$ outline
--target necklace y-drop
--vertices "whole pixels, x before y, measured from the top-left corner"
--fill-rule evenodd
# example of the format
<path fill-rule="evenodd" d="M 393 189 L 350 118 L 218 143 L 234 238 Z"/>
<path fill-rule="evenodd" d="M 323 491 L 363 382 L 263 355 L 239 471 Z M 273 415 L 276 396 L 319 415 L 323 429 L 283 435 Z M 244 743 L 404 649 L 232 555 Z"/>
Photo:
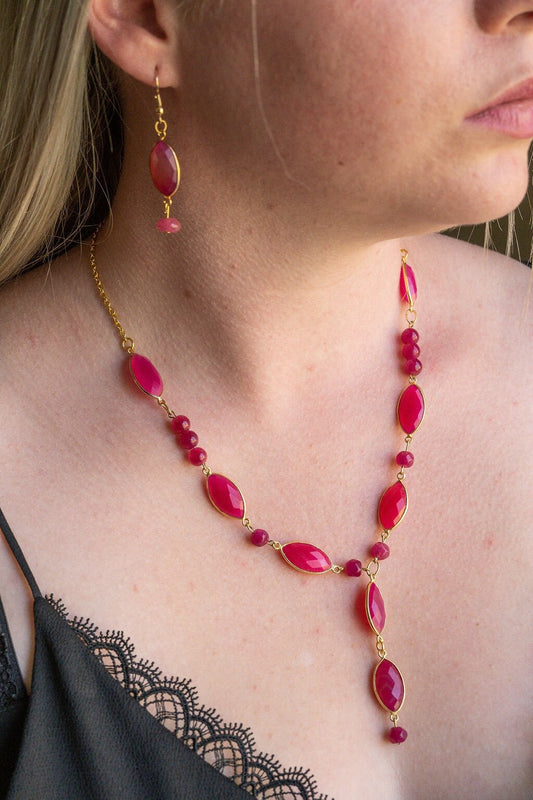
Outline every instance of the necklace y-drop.
<path fill-rule="evenodd" d="M 407 731 L 397 723 L 405 698 L 405 683 L 399 668 L 388 658 L 383 637 L 386 616 L 384 600 L 376 582 L 381 563 L 390 556 L 389 536 L 405 516 L 409 504 L 404 472 L 415 463 L 411 447 L 414 434 L 422 421 L 425 410 L 424 396 L 416 380 L 421 370 L 419 336 L 414 326 L 417 316 L 414 304 L 418 293 L 413 269 L 407 263 L 407 250 L 401 250 L 400 297 L 407 307 L 405 314 L 407 326 L 401 333 L 400 342 L 404 372 L 408 377 L 408 385 L 401 391 L 397 405 L 397 420 L 404 434 L 404 448 L 396 456 L 397 472 L 396 479 L 382 494 L 378 504 L 379 539 L 372 544 L 366 564 L 355 558 L 349 558 L 342 566 L 336 563 L 319 547 L 303 541 L 280 542 L 263 529 L 254 527 L 248 515 L 243 494 L 234 482 L 208 465 L 206 451 L 198 445 L 198 435 L 191 429 L 189 418 L 172 410 L 163 397 L 163 383 L 159 372 L 148 358 L 136 353 L 134 340 L 126 334 L 108 298 L 97 270 L 95 248 L 97 233 L 94 233 L 90 249 L 90 267 L 100 296 L 120 336 L 122 347 L 129 359 L 129 371 L 137 387 L 156 401 L 166 414 L 178 445 L 186 454 L 191 465 L 201 468 L 207 495 L 215 509 L 225 516 L 238 520 L 248 532 L 251 543 L 259 547 L 269 545 L 292 569 L 309 574 L 330 573 L 358 577 L 364 574 L 369 578 L 365 593 L 366 617 L 371 631 L 375 634 L 378 662 L 373 671 L 373 691 L 380 705 L 388 714 L 393 726 L 387 736 L 392 743 L 403 743 L 407 737 Z"/>

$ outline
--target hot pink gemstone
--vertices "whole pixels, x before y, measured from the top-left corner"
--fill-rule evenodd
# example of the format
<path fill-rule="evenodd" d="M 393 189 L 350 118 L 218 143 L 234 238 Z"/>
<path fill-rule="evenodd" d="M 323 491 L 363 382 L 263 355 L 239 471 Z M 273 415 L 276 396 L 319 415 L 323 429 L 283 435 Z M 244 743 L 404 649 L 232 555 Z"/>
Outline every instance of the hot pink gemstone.
<path fill-rule="evenodd" d="M 381 592 L 373 580 L 367 585 L 365 605 L 367 617 L 370 626 L 377 635 L 381 634 L 385 625 L 386 615 L 384 603 Z"/>
<path fill-rule="evenodd" d="M 393 743 L 403 743 L 407 739 L 408 735 L 407 731 L 403 728 L 399 726 L 395 726 L 390 730 L 389 735 L 389 740 Z"/>
<path fill-rule="evenodd" d="M 401 335 L 401 340 L 403 344 L 412 344 L 416 343 L 419 339 L 419 335 L 415 328 L 406 328 Z"/>
<path fill-rule="evenodd" d="M 129 364 L 130 372 L 137 386 L 152 397 L 160 397 L 163 390 L 163 385 L 161 377 L 159 373 L 149 359 L 141 355 L 133 354 L 130 358 Z"/>
<path fill-rule="evenodd" d="M 417 359 L 411 359 L 406 361 L 404 367 L 404 372 L 409 375 L 418 375 L 422 370 L 422 363 Z"/>
<path fill-rule="evenodd" d="M 396 463 L 400 466 L 407 468 L 409 468 L 413 465 L 414 461 L 414 456 L 412 452 L 408 451 L 400 451 L 396 457 Z"/>
<path fill-rule="evenodd" d="M 260 529 L 255 529 L 252 533 L 250 538 L 252 543 L 256 546 L 261 547 L 267 544 L 269 540 L 269 535 L 266 530 Z"/>
<path fill-rule="evenodd" d="M 398 712 L 403 704 L 405 695 L 405 689 L 403 679 L 400 672 L 396 666 L 387 659 L 382 659 L 376 667 L 373 676 L 373 686 L 376 697 L 381 705 L 387 710 L 391 712 Z"/>
<path fill-rule="evenodd" d="M 156 224 L 156 226 L 159 231 L 171 234 L 179 232 L 181 228 L 181 223 L 176 219 L 172 217 L 168 218 L 164 217 L 159 220 Z"/>
<path fill-rule="evenodd" d="M 354 577 L 359 577 L 362 572 L 362 562 L 356 559 L 351 559 L 346 562 L 344 569 L 347 576 Z"/>
<path fill-rule="evenodd" d="M 406 276 L 412 301 L 415 301 L 417 297 L 417 287 L 414 272 L 411 266 L 405 264 L 405 276 L 403 266 L 400 272 L 400 295 L 402 300 L 407 303 L 410 301 L 406 290 L 405 279 Z"/>
<path fill-rule="evenodd" d="M 404 358 L 408 359 L 417 359 L 420 354 L 420 347 L 415 343 L 410 343 L 412 344 L 407 344 L 402 347 L 402 354 Z"/>
<path fill-rule="evenodd" d="M 378 560 L 384 560 L 389 557 L 390 553 L 390 548 L 386 543 L 382 542 L 377 542 L 373 544 L 370 550 L 370 553 L 373 558 L 378 558 Z"/>
<path fill-rule="evenodd" d="M 159 141 L 152 149 L 150 156 L 150 172 L 154 183 L 157 189 L 166 197 L 171 197 L 176 191 L 178 184 L 178 163 L 176 155 L 172 148 L 165 141 Z"/>
<path fill-rule="evenodd" d="M 195 466 L 201 466 L 205 461 L 207 457 L 206 451 L 202 448 L 198 447 L 194 447 L 188 451 L 188 457 L 191 464 Z"/>
<path fill-rule="evenodd" d="M 217 510 L 228 516 L 240 519 L 244 517 L 245 508 L 244 499 L 239 489 L 234 483 L 224 476 L 219 474 L 211 474 L 207 480 L 207 489 L 209 498 Z"/>
<path fill-rule="evenodd" d="M 170 424 L 173 431 L 177 434 L 179 434 L 186 430 L 190 429 L 190 420 L 186 416 L 182 415 L 178 415 L 172 419 Z"/>
<path fill-rule="evenodd" d="M 416 431 L 422 421 L 425 410 L 425 406 L 424 397 L 419 387 L 414 384 L 410 384 L 400 395 L 397 406 L 397 412 L 398 420 L 405 433 L 410 434 Z"/>
<path fill-rule="evenodd" d="M 395 527 L 401 520 L 406 512 L 408 500 L 406 489 L 401 481 L 397 481 L 383 493 L 379 502 L 378 509 L 378 519 L 384 530 L 388 531 Z"/>
<path fill-rule="evenodd" d="M 185 450 L 190 450 L 196 447 L 199 441 L 198 436 L 195 432 L 189 429 L 184 431 L 178 435 L 177 440 L 180 447 Z"/>
<path fill-rule="evenodd" d="M 284 558 L 291 566 L 300 571 L 311 573 L 322 573 L 328 571 L 332 566 L 329 558 L 322 550 L 311 544 L 299 542 L 293 542 L 282 546 L 281 551 Z"/>

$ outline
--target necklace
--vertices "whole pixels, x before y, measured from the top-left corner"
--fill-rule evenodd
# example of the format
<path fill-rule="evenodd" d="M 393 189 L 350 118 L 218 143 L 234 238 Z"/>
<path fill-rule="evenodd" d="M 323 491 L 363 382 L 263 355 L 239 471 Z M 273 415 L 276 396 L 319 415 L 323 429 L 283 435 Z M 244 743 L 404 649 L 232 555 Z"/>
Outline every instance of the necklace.
<path fill-rule="evenodd" d="M 404 373 L 408 376 L 408 385 L 401 391 L 397 405 L 398 422 L 404 433 L 405 448 L 396 455 L 396 463 L 400 468 L 395 481 L 383 493 L 378 503 L 377 517 L 380 528 L 379 539 L 369 549 L 370 557 L 365 565 L 359 559 L 349 558 L 342 566 L 333 562 L 321 548 L 306 542 L 296 541 L 283 543 L 271 538 L 266 530 L 254 527 L 247 515 L 244 496 L 235 483 L 221 473 L 214 472 L 207 464 L 207 452 L 198 446 L 199 437 L 191 428 L 189 418 L 172 410 L 163 397 L 163 384 L 160 374 L 148 358 L 136 353 L 134 340 L 126 334 L 106 293 L 97 269 L 95 248 L 98 231 L 92 237 L 90 249 L 90 266 L 97 290 L 120 336 L 122 348 L 129 358 L 129 371 L 136 386 L 156 401 L 167 416 L 178 445 L 186 454 L 191 465 L 201 468 L 207 495 L 215 509 L 223 515 L 240 521 L 250 535 L 250 542 L 257 547 L 268 545 L 293 569 L 308 574 L 343 574 L 350 577 L 360 577 L 364 572 L 368 579 L 365 594 L 365 607 L 368 624 L 375 636 L 378 661 L 373 671 L 373 691 L 380 706 L 388 713 L 392 726 L 388 732 L 388 740 L 399 745 L 407 739 L 407 731 L 398 725 L 399 713 L 405 701 L 405 683 L 399 668 L 388 659 L 382 634 L 386 618 L 385 603 L 375 580 L 381 564 L 391 553 L 387 542 L 391 532 L 403 519 L 407 511 L 408 499 L 404 472 L 414 464 L 414 457 L 410 448 L 414 434 L 422 421 L 425 410 L 425 400 L 416 380 L 423 366 L 420 361 L 419 335 L 414 326 L 418 316 L 414 306 L 418 294 L 413 268 L 407 264 L 408 251 L 401 249 L 400 298 L 407 307 L 405 313 L 407 327 L 401 332 L 400 339 Z"/>

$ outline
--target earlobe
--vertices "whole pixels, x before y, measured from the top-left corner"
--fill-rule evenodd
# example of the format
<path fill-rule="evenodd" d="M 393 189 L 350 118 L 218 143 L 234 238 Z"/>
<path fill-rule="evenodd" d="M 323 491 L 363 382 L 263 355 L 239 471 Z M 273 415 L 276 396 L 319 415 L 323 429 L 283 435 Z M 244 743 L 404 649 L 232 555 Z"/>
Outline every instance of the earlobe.
<path fill-rule="evenodd" d="M 161 87 L 177 87 L 180 81 L 177 68 L 178 60 L 178 20 L 175 8 L 176 4 L 165 0 L 91 0 L 88 21 L 90 32 L 95 42 L 104 54 L 126 73 L 146 84 L 153 85 L 156 68 Z"/>

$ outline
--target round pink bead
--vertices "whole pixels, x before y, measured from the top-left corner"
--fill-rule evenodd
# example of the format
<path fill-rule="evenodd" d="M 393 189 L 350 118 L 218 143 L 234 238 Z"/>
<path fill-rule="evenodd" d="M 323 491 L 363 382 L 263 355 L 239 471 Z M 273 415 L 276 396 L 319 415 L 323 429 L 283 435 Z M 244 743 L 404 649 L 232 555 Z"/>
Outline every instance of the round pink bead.
<path fill-rule="evenodd" d="M 252 543 L 256 546 L 261 547 L 267 544 L 269 540 L 269 535 L 266 530 L 260 529 L 255 529 L 252 533 L 250 538 Z"/>
<path fill-rule="evenodd" d="M 195 466 L 201 466 L 205 461 L 207 457 L 206 451 L 202 448 L 198 447 L 194 447 L 188 451 L 188 457 L 191 464 Z"/>
<path fill-rule="evenodd" d="M 389 738 L 392 743 L 402 743 L 406 740 L 408 736 L 407 731 L 403 728 L 399 726 L 395 726 L 390 730 L 389 734 Z"/>
<path fill-rule="evenodd" d="M 360 560 L 355 559 L 351 559 L 346 562 L 344 569 L 346 574 L 351 577 L 360 577 L 362 570 L 362 564 Z"/>
<path fill-rule="evenodd" d="M 190 428 L 190 421 L 187 417 L 182 415 L 178 415 L 171 420 L 171 427 L 175 433 L 180 434 Z"/>
<path fill-rule="evenodd" d="M 416 343 L 419 339 L 419 334 L 415 328 L 407 328 L 402 332 L 401 336 L 401 340 L 403 344 L 412 344 Z"/>
<path fill-rule="evenodd" d="M 178 442 L 181 447 L 186 450 L 190 450 L 196 447 L 199 440 L 197 435 L 194 431 L 190 430 L 186 430 L 178 435 Z"/>
<path fill-rule="evenodd" d="M 412 452 L 408 451 L 400 451 L 396 457 L 396 463 L 400 466 L 407 468 L 411 467 L 414 462 L 414 456 Z"/>
<path fill-rule="evenodd" d="M 383 560 L 387 558 L 390 554 L 390 548 L 386 543 L 382 542 L 377 542 L 373 544 L 370 550 L 370 553 L 373 558 L 377 558 L 379 560 Z"/>
<path fill-rule="evenodd" d="M 178 233 L 181 228 L 181 224 L 177 219 L 173 218 L 161 218 L 156 224 L 157 229 L 161 232 L 165 233 L 170 234 Z"/>
<path fill-rule="evenodd" d="M 411 359 L 406 361 L 404 366 L 404 370 L 406 374 L 411 375 L 418 375 L 422 370 L 422 363 L 417 359 Z"/>
<path fill-rule="evenodd" d="M 417 359 L 420 354 L 420 348 L 415 342 L 410 344 L 405 344 L 402 349 L 402 355 L 407 359 Z"/>

